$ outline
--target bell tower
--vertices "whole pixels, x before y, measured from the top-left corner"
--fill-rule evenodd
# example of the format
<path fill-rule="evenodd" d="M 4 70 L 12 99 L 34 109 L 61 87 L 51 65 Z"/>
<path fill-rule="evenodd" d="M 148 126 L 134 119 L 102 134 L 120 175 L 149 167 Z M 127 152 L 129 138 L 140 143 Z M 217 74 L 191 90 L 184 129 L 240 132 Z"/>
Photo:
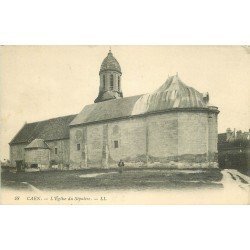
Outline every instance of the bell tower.
<path fill-rule="evenodd" d="M 123 96 L 121 88 L 121 77 L 122 75 L 121 68 L 118 62 L 111 52 L 111 50 L 109 50 L 109 52 L 107 56 L 103 61 L 99 72 L 100 82 L 99 92 L 98 97 L 94 100 L 95 103 L 109 100 L 122 98 Z"/>

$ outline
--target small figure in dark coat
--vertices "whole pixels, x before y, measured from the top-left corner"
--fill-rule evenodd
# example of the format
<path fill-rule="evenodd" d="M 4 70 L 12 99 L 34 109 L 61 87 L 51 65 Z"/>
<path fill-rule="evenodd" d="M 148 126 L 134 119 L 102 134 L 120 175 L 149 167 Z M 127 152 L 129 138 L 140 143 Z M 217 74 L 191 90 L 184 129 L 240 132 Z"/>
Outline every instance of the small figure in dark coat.
<path fill-rule="evenodd" d="M 120 175 L 123 171 L 124 165 L 124 163 L 121 159 L 118 164 L 119 171 Z"/>

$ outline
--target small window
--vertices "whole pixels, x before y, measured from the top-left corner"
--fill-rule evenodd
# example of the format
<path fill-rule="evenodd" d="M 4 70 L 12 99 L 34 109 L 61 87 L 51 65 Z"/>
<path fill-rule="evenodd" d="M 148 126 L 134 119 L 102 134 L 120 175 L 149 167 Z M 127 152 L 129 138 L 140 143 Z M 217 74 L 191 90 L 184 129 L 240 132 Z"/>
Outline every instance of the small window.
<path fill-rule="evenodd" d="M 80 144 L 77 144 L 77 149 L 79 152 L 80 148 Z"/>
<path fill-rule="evenodd" d="M 103 87 L 105 90 L 105 75 L 103 75 Z"/>
<path fill-rule="evenodd" d="M 113 90 L 114 88 L 114 79 L 112 73 L 110 76 L 110 90 Z"/>
<path fill-rule="evenodd" d="M 118 141 L 114 141 L 114 148 L 118 148 L 119 146 Z"/>
<path fill-rule="evenodd" d="M 120 91 L 120 76 L 118 76 L 118 91 Z"/>
<path fill-rule="evenodd" d="M 59 149 L 55 148 L 55 154 L 58 154 L 58 150 Z"/>

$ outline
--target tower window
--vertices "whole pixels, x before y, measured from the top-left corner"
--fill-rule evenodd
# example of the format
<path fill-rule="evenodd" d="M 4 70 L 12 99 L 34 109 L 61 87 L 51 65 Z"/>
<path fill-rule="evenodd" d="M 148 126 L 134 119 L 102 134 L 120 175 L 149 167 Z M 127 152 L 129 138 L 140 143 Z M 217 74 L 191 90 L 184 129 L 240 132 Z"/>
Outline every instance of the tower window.
<path fill-rule="evenodd" d="M 55 148 L 55 154 L 58 154 L 58 150 L 59 149 Z"/>
<path fill-rule="evenodd" d="M 112 73 L 110 76 L 110 90 L 113 90 L 114 88 L 114 79 Z"/>
<path fill-rule="evenodd" d="M 120 76 L 118 76 L 118 91 L 120 91 Z"/>
<path fill-rule="evenodd" d="M 105 75 L 103 75 L 103 87 L 105 90 Z"/>
<path fill-rule="evenodd" d="M 114 148 L 118 148 L 119 146 L 118 141 L 114 141 Z"/>
<path fill-rule="evenodd" d="M 80 148 L 80 144 L 77 144 L 77 149 L 79 152 Z"/>

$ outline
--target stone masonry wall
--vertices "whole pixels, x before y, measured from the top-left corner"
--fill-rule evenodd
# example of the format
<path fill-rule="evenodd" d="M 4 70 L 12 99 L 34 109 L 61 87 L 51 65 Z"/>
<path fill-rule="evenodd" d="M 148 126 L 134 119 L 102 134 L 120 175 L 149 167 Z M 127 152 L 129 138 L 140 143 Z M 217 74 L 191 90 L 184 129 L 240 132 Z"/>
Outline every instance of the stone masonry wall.
<path fill-rule="evenodd" d="M 64 140 L 48 141 L 46 142 L 50 149 L 50 160 L 54 160 L 57 162 L 55 163 L 69 164 L 69 156 L 70 152 L 69 147 L 69 139 L 66 139 Z M 16 166 L 16 161 L 21 160 L 25 161 L 25 157 L 26 151 L 24 148 L 29 144 L 27 143 L 23 144 L 11 145 L 10 148 L 10 156 L 11 164 L 12 166 Z M 57 148 L 57 154 L 55 154 L 55 148 Z"/>
<path fill-rule="evenodd" d="M 208 161 L 208 151 L 215 152 L 217 145 L 217 127 L 216 114 L 209 123 L 209 114 L 204 112 L 171 112 L 173 113 L 157 114 L 144 117 L 133 117 L 129 119 L 75 127 L 70 128 L 70 163 L 71 167 L 115 167 L 120 159 L 124 160 L 127 166 L 149 166 L 150 164 L 157 163 L 165 164 L 171 162 L 181 165 L 182 162 L 187 162 L 191 167 L 193 162 L 199 164 Z M 80 150 L 77 149 L 77 144 L 80 144 Z"/>
<path fill-rule="evenodd" d="M 48 141 L 46 142 L 50 149 L 50 160 L 54 160 L 56 163 L 61 164 L 69 164 L 69 153 L 70 155 L 69 146 L 69 139 L 66 139 L 62 140 Z M 55 148 L 57 148 L 57 154 L 55 154 Z"/>
<path fill-rule="evenodd" d="M 127 162 L 131 162 L 133 164 L 139 165 L 143 165 L 146 161 L 146 125 L 145 118 L 140 117 L 136 118 L 132 118 L 125 120 L 114 122 L 108 124 L 108 145 L 110 158 L 109 161 L 109 165 L 117 166 L 117 162 L 121 159 Z M 119 142 L 118 143 L 118 148 L 115 148 L 115 141 Z"/>
<path fill-rule="evenodd" d="M 208 145 L 208 114 L 199 112 L 179 112 L 178 117 L 178 150 L 179 160 L 201 161 L 207 161 Z"/>
<path fill-rule="evenodd" d="M 101 124 L 95 124 L 87 127 L 87 164 L 93 167 L 98 167 L 102 166 L 102 159 L 103 139 L 103 125 Z"/>
<path fill-rule="evenodd" d="M 218 136 L 218 129 L 217 118 L 217 114 L 208 114 L 208 124 L 209 130 L 208 137 L 208 150 L 209 160 L 212 161 L 217 161 L 217 156 L 218 152 L 217 148 Z"/>
<path fill-rule="evenodd" d="M 50 150 L 48 149 L 30 149 L 25 151 L 25 162 L 30 166 L 32 164 L 45 165 L 49 166 L 50 154 Z"/>
<path fill-rule="evenodd" d="M 84 126 L 78 126 L 70 129 L 70 163 L 72 168 L 87 167 L 104 167 L 117 166 L 117 162 L 121 159 L 126 159 L 127 161 L 140 162 L 142 156 L 146 161 L 146 136 L 145 138 L 146 128 L 144 118 L 131 119 L 114 122 Z M 77 144 L 80 144 L 80 150 L 77 150 Z"/>
<path fill-rule="evenodd" d="M 83 156 L 82 148 L 84 144 L 84 128 L 86 131 L 86 127 L 79 126 L 77 127 L 70 128 L 70 166 L 75 168 L 76 167 L 80 167 L 84 159 Z M 80 150 L 77 150 L 77 144 L 80 144 Z M 86 134 L 85 137 L 86 139 Z"/>
<path fill-rule="evenodd" d="M 163 160 L 169 157 L 178 155 L 178 113 L 169 113 L 165 114 L 160 114 L 154 115 L 147 117 L 148 131 L 148 153 L 149 157 L 153 160 Z"/>
<path fill-rule="evenodd" d="M 24 162 L 25 158 L 25 150 L 24 148 L 29 144 L 25 144 L 25 143 L 23 144 L 11 145 L 10 148 L 10 158 L 11 164 L 12 166 L 16 166 L 16 161 L 23 160 Z"/>

